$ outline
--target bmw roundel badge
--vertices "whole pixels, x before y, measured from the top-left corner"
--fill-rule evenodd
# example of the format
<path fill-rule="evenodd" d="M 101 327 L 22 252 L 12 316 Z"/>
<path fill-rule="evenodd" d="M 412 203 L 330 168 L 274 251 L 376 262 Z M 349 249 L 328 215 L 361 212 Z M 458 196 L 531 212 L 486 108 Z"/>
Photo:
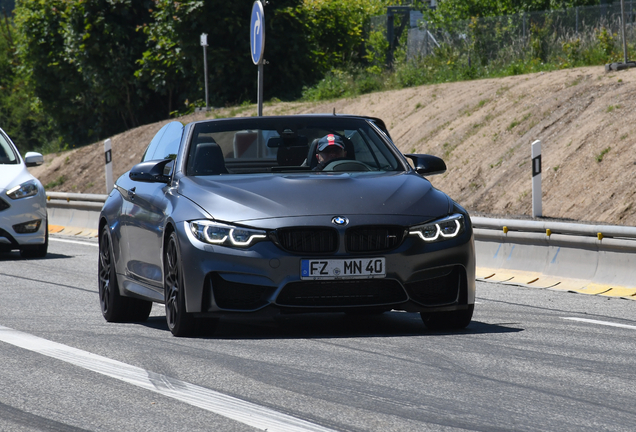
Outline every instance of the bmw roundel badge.
<path fill-rule="evenodd" d="M 345 217 L 341 216 L 336 216 L 332 218 L 332 223 L 336 225 L 344 226 L 348 224 L 349 223 L 349 219 Z"/>

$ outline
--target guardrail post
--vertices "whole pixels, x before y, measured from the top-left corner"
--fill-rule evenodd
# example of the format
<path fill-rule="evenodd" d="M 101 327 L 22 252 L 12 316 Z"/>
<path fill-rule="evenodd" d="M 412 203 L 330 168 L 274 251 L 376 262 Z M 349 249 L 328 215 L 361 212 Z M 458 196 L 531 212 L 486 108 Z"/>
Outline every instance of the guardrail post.
<path fill-rule="evenodd" d="M 535 140 L 531 146 L 532 168 L 532 217 L 542 217 L 542 197 L 541 174 L 541 140 Z"/>
<path fill-rule="evenodd" d="M 112 160 L 112 148 L 110 139 L 106 139 L 104 142 L 105 166 L 106 189 L 106 193 L 109 194 L 113 187 L 113 183 Z"/>

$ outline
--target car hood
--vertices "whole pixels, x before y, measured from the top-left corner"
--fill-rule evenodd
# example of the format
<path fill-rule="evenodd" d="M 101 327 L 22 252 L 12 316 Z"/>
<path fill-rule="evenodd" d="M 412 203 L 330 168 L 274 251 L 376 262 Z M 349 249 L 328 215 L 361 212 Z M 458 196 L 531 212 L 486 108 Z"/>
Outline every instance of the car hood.
<path fill-rule="evenodd" d="M 26 181 L 33 178 L 26 168 L 23 164 L 0 164 L 0 191 L 5 191 Z"/>
<path fill-rule="evenodd" d="M 307 174 L 283 174 L 214 176 L 202 177 L 183 177 L 179 183 L 179 193 L 203 207 L 214 219 L 239 222 L 270 218 L 327 215 L 386 215 L 417 216 L 426 221 L 449 213 L 451 200 L 442 192 L 432 187 L 429 181 L 413 173 L 353 173 L 323 174 L 311 173 Z"/>

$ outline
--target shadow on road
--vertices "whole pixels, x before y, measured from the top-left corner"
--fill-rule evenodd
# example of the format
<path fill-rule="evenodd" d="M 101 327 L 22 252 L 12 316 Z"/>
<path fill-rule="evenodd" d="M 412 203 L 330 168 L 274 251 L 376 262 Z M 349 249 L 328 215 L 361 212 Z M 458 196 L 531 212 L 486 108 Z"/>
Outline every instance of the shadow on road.
<path fill-rule="evenodd" d="M 51 253 L 47 253 L 46 257 L 42 258 L 23 258 L 17 250 L 13 252 L 0 252 L 0 261 L 15 261 L 38 260 L 43 260 L 62 259 L 75 258 L 72 256 L 61 254 Z"/>
<path fill-rule="evenodd" d="M 514 323 L 506 324 L 489 324 L 474 320 L 466 329 L 449 331 L 434 331 L 427 329 L 417 313 L 387 312 L 381 315 L 369 316 L 352 316 L 340 313 L 284 315 L 276 315 L 270 318 L 244 317 L 222 317 L 213 331 L 205 326 L 205 321 L 200 324 L 195 337 L 213 339 L 257 339 L 336 338 L 438 336 L 460 335 L 467 336 L 481 334 L 514 333 L 524 331 Z M 141 324 L 147 327 L 169 332 L 164 316 L 153 316 Z"/>

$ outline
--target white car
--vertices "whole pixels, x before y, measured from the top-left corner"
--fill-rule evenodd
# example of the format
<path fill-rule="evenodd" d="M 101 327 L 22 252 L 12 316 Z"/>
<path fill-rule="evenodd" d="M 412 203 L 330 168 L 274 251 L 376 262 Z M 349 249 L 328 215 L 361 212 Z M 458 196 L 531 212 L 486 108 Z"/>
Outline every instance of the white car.
<path fill-rule="evenodd" d="M 29 258 L 40 258 L 46 256 L 48 247 L 48 224 L 46 206 L 46 196 L 44 188 L 40 182 L 28 172 L 27 167 L 41 165 L 44 160 L 40 153 L 28 152 L 23 160 L 13 143 L 4 131 L 0 128 L 0 253 L 15 250 L 19 250 L 22 257 Z"/>

